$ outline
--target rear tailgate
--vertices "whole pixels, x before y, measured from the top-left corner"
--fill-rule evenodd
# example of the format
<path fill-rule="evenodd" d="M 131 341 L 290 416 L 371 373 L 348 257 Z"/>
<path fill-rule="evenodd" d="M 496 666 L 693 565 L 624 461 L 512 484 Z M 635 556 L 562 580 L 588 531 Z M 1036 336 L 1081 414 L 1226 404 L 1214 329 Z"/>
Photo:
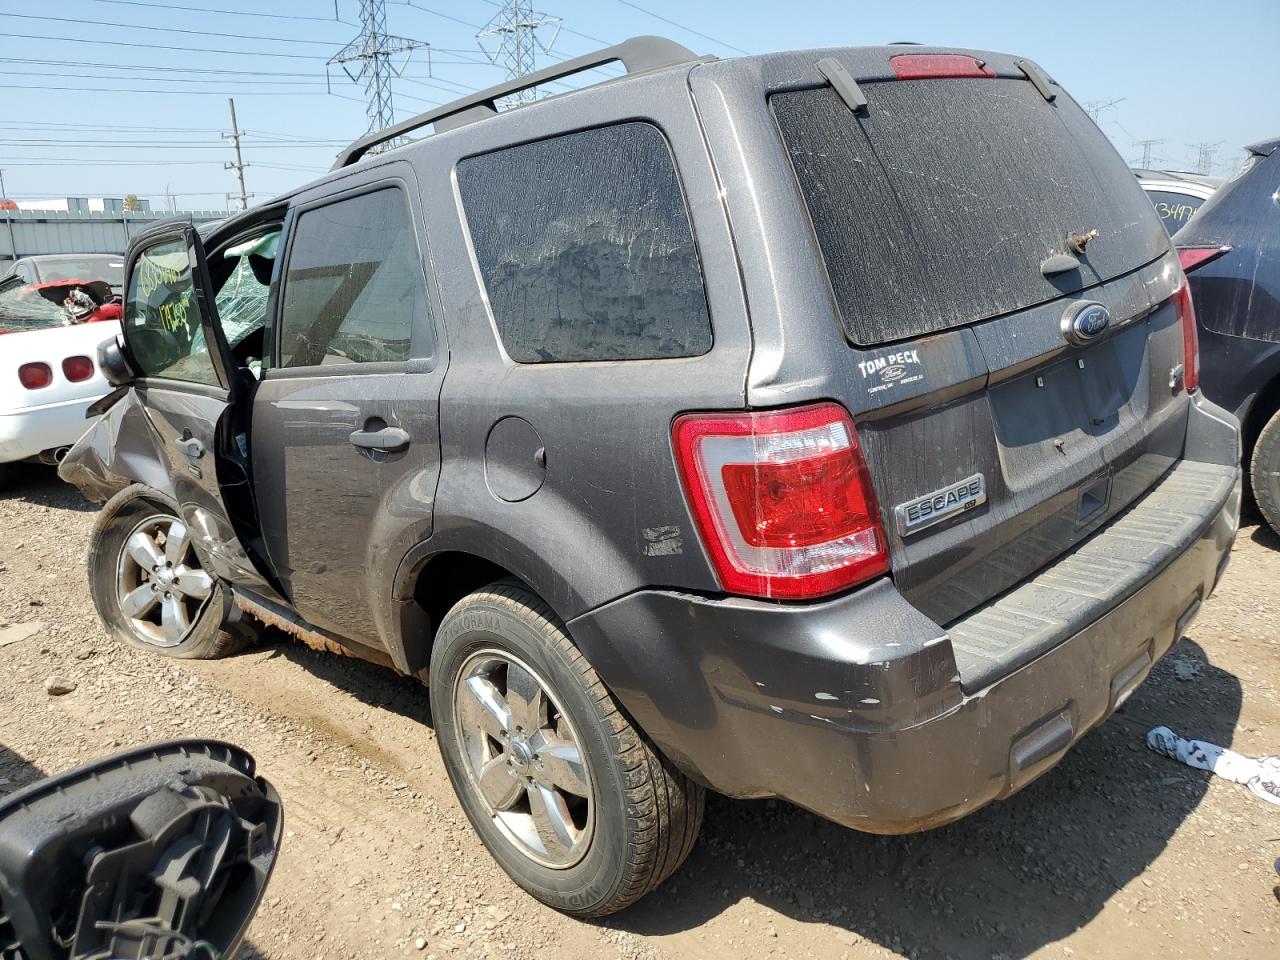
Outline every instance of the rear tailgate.
<path fill-rule="evenodd" d="M 890 540 L 895 583 L 906 598 L 939 623 L 948 624 L 1043 567 L 1132 502 L 1170 468 L 1181 452 L 1187 394 L 1169 376 L 1182 360 L 1181 330 L 1171 297 L 1182 278 L 1161 223 L 1120 157 L 1080 107 L 1055 86 L 1033 83 L 1017 60 L 997 54 L 965 55 L 975 76 L 898 80 L 893 59 L 902 47 L 799 54 L 756 65 L 793 192 L 818 251 L 835 322 L 821 349 L 793 332 L 806 318 L 786 317 L 788 358 L 775 356 L 767 316 L 757 323 L 757 354 L 750 397 L 762 405 L 796 400 L 797 385 L 841 401 L 855 414 Z M 1096 301 L 1110 310 L 1109 326 L 1085 345 L 1070 344 L 1061 330 L 1065 311 L 1079 300 Z M 812 65 L 824 56 L 835 59 L 857 80 L 868 104 L 855 112 Z M 980 502 L 929 526 L 912 502 L 935 494 L 947 501 Z M 773 299 L 817 312 L 821 306 L 799 290 L 777 289 Z M 1076 254 L 1080 268 L 1046 275 L 1041 266 L 1052 255 Z M 784 230 L 741 231 L 745 273 L 752 270 L 749 245 Z M 1084 253 L 1071 249 L 1072 236 L 1084 238 Z M 806 371 L 794 354 L 808 346 Z M 775 287 L 794 282 L 775 270 Z"/>

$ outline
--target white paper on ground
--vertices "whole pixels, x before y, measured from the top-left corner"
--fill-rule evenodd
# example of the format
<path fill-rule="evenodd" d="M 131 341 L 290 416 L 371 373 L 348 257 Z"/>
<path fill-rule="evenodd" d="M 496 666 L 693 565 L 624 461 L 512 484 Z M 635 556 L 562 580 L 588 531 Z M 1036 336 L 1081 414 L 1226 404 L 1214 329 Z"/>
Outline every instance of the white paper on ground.
<path fill-rule="evenodd" d="M 1255 795 L 1268 802 L 1280 806 L 1280 756 L 1270 756 L 1254 759 L 1206 741 L 1183 738 L 1164 726 L 1158 726 L 1149 731 L 1146 738 L 1148 747 L 1154 751 L 1193 767 L 1210 771 L 1233 782 L 1244 784 Z"/>

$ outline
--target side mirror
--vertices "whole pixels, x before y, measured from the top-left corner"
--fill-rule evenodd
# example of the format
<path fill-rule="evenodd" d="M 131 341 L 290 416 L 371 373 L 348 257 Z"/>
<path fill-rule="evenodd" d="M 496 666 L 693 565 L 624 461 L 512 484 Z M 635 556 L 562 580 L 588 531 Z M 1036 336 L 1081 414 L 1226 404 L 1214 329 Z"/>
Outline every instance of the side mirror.
<path fill-rule="evenodd" d="M 135 379 L 136 375 L 124 351 L 121 337 L 118 333 L 114 338 L 102 342 L 97 349 L 97 359 L 99 368 L 103 373 L 105 379 L 113 386 L 122 386 L 130 383 Z"/>
<path fill-rule="evenodd" d="M 268 782 L 255 776 L 253 757 L 236 747 L 217 741 L 185 740 L 134 749 L 34 784 L 0 802 L 0 950 L 30 960 L 62 960 L 233 957 L 261 900 L 277 856 L 283 823 L 281 800 Z"/>

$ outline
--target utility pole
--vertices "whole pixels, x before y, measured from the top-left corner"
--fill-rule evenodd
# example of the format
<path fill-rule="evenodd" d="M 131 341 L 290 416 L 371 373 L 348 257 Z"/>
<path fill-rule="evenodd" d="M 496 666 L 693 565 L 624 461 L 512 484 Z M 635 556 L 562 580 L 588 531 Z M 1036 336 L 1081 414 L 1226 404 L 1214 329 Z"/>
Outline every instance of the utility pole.
<path fill-rule="evenodd" d="M 230 110 L 231 132 L 222 136 L 232 143 L 235 155 L 235 162 L 224 162 L 224 169 L 234 170 L 239 184 L 239 202 L 241 211 L 247 210 L 249 194 L 246 193 L 244 170 L 248 165 L 242 161 L 240 143 L 242 134 L 238 127 L 235 108 L 234 99 L 230 97 L 228 101 Z"/>
<path fill-rule="evenodd" d="M 493 17 L 476 35 L 477 43 L 491 62 L 504 68 L 507 79 L 516 79 L 533 72 L 536 67 L 536 56 L 538 49 L 549 54 L 560 32 L 562 19 L 533 11 L 531 0 L 507 0 Z M 536 100 L 536 90 L 526 89 L 513 94 L 509 99 L 516 103 Z M 538 30 L 547 27 L 554 27 L 550 40 L 544 43 Z M 485 44 L 485 40 L 493 41 L 492 49 Z"/>
<path fill-rule="evenodd" d="M 9 206 L 5 203 L 5 217 L 11 252 L 11 265 L 18 259 L 14 228 Z M 7 196 L 4 185 L 3 176 L 3 170 L 0 168 L 0 200 L 6 200 Z"/>
<path fill-rule="evenodd" d="M 384 0 L 360 0 L 361 33 L 327 61 L 326 66 L 339 65 L 353 82 L 364 82 L 368 124 L 367 133 L 374 133 L 392 126 L 395 121 L 391 84 L 392 76 L 398 76 L 404 64 L 397 70 L 391 63 L 391 57 L 405 54 L 405 64 L 413 50 L 430 47 L 427 43 L 387 34 Z M 359 63 L 358 71 L 354 74 L 346 67 L 350 63 Z M 385 147 L 395 145 L 389 142 Z"/>
<path fill-rule="evenodd" d="M 1201 142 L 1188 145 L 1198 151 L 1196 166 L 1197 172 L 1206 175 L 1210 175 L 1215 165 L 1215 155 L 1222 142 Z"/>
<path fill-rule="evenodd" d="M 1151 169 L 1151 165 L 1153 158 L 1153 147 L 1164 144 L 1163 139 L 1147 139 L 1133 142 L 1133 146 L 1139 146 L 1143 148 L 1142 159 L 1139 165 L 1141 169 Z"/>

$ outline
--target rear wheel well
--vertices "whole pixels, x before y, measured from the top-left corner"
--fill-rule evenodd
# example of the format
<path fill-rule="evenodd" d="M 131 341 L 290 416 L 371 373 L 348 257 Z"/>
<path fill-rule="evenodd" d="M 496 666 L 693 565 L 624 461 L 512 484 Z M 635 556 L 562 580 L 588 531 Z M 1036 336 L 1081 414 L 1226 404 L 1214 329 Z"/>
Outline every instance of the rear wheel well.
<path fill-rule="evenodd" d="M 1245 461 L 1247 463 L 1252 454 L 1252 450 L 1261 431 L 1280 407 L 1280 375 L 1276 375 L 1259 393 L 1249 410 L 1243 424 L 1243 441 Z"/>
<path fill-rule="evenodd" d="M 483 587 L 500 580 L 514 578 L 513 574 L 501 566 L 478 556 L 458 551 L 447 551 L 428 558 L 414 574 L 412 595 L 414 604 L 421 612 L 424 621 L 415 636 L 404 636 L 403 640 L 411 667 L 423 671 L 429 663 L 436 630 L 448 611 L 464 597 Z"/>

